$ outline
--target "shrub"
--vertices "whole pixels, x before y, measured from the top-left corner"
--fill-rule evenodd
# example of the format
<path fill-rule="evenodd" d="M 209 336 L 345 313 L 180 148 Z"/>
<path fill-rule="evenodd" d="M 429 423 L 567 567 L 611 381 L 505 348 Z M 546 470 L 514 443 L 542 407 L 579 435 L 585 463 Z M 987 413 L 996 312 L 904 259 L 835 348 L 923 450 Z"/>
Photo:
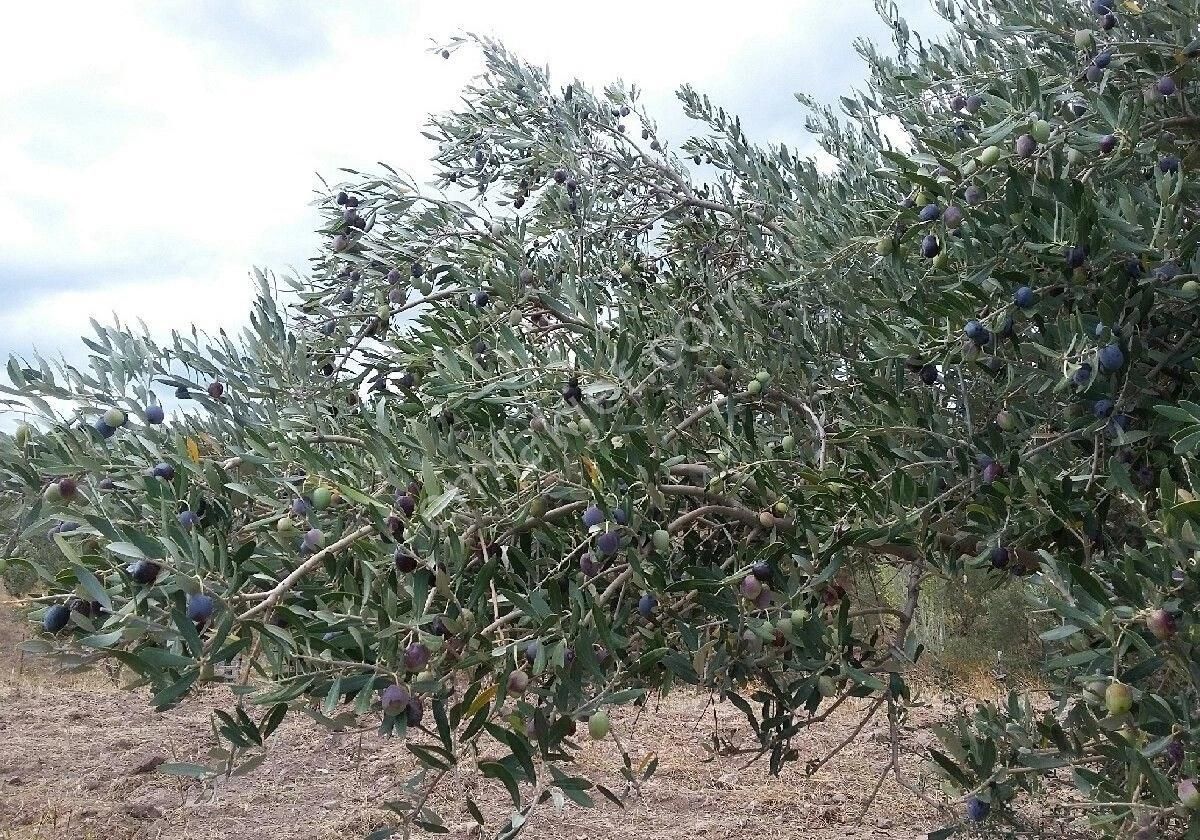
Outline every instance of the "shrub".
<path fill-rule="evenodd" d="M 68 514 L 82 527 L 53 537 L 67 561 L 59 572 L 23 556 L 64 600 L 73 591 L 100 606 L 71 618 L 78 643 L 117 659 L 152 685 L 157 708 L 178 703 L 219 662 L 255 651 L 263 714 L 219 717 L 230 771 L 295 708 L 334 721 L 374 715 L 385 735 L 416 731 L 409 746 L 422 765 L 410 799 L 389 803 L 409 825 L 438 830 L 426 793 L 455 767 L 500 780 L 514 801 L 499 836 L 514 836 L 550 788 L 581 804 L 616 793 L 578 774 L 575 722 L 683 683 L 708 687 L 744 711 L 772 772 L 798 757 L 794 736 L 848 697 L 874 698 L 867 713 L 901 714 L 921 642 L 910 632 L 924 586 L 987 568 L 1028 580 L 1040 614 L 1053 617 L 1043 669 L 1055 706 L 1047 711 L 1016 696 L 961 720 L 929 756 L 953 792 L 942 837 L 969 821 L 1004 824 L 1018 795 L 1065 767 L 1100 831 L 1199 835 L 1186 818 L 1195 773 L 1197 586 L 1193 449 L 1200 444 L 1194 296 L 1180 291 L 1195 269 L 1197 191 L 1188 174 L 1198 123 L 1183 107 L 1196 50 L 1191 17 L 1173 4 L 1094 4 L 1100 26 L 1083 4 L 946 0 L 954 39 L 930 46 L 895 19 L 896 59 L 863 44 L 870 84 L 842 101 L 841 115 L 803 96 L 817 140 L 839 165 L 827 174 L 786 146 L 752 146 L 738 120 L 686 85 L 678 97 L 702 132 L 674 149 L 662 143 L 632 87 L 559 86 L 494 43 L 478 38 L 488 70 L 456 110 L 430 121 L 441 184 L 487 200 L 477 204 L 428 192 L 390 168 L 336 185 L 320 203 L 324 224 L 312 274 L 277 300 L 266 277 L 242 338 L 175 336 L 164 345 L 126 329 L 97 328 L 91 371 L 13 359 L 9 388 L 38 419 L 35 431 L 2 442 L 3 489 L 23 499 L 19 526 L 29 534 Z M 902 596 L 890 607 L 854 584 L 883 561 L 901 577 Z M 163 425 L 140 423 L 140 408 L 165 386 L 191 407 Z M 626 522 L 590 533 L 581 518 L 588 506 L 623 511 Z M 211 620 L 198 629 L 184 606 L 200 589 L 215 602 Z M 963 218 L 917 224 L 920 205 L 957 206 Z M 378 693 L 404 684 L 406 714 L 384 714 Z M 93 421 L 113 407 L 129 422 L 98 435 Z M 328 508 L 298 503 L 320 486 L 332 491 Z M 482 737 L 503 745 L 500 760 L 479 759 Z M 683 159 L 711 166 L 709 182 L 694 181 Z M 1129 139 L 1104 156 L 1093 152 L 1106 134 Z M 67 633 L 39 641 L 46 652 L 69 649 Z M 1017 310 L 1012 289 L 1033 290 L 1033 306 Z M 1090 64 L 1097 48 L 1114 50 L 1105 68 Z M 184 531 L 178 511 L 196 511 L 198 524 Z M 418 561 L 401 571 L 397 542 Z"/>

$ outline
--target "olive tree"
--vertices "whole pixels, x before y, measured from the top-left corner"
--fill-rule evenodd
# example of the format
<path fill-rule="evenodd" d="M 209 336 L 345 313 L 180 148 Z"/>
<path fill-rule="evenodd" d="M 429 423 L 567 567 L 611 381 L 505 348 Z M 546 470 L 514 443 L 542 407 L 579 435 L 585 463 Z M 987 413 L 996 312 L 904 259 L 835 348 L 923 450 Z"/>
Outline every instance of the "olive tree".
<path fill-rule="evenodd" d="M 628 754 L 607 710 L 690 685 L 740 708 L 772 773 L 798 759 L 812 773 L 833 757 L 800 754 L 795 736 L 843 707 L 887 720 L 894 747 L 865 801 L 891 776 L 942 810 L 946 837 L 966 824 L 1020 822 L 1015 806 L 1054 776 L 1080 793 L 1065 809 L 1105 832 L 1200 836 L 1187 811 L 1197 807 L 1197 544 L 1192 452 L 1200 442 L 1197 390 L 1195 143 L 1200 127 L 1185 98 L 1195 81 L 1197 3 L 936 0 L 954 35 L 932 43 L 910 32 L 891 4 L 877 4 L 896 34 L 892 53 L 859 43 L 869 82 L 834 109 L 799 94 L 813 137 L 836 163 L 827 169 L 790 147 L 753 145 L 736 117 L 685 85 L 678 100 L 699 131 L 677 147 L 663 140 L 633 86 L 561 84 L 486 38 L 458 37 L 438 51 L 480 50 L 486 67 L 455 110 L 429 120 L 438 183 L 424 186 L 386 164 L 323 189 L 321 245 L 305 278 L 256 274 L 261 291 L 241 336 L 180 334 L 156 343 L 142 328 L 96 326 L 87 370 L 38 358 L 10 361 L 8 393 L 30 419 L 0 447 L 4 492 L 20 512 L 18 535 L 50 533 L 65 562 L 54 568 L 25 555 L 49 593 L 27 602 L 46 634 L 29 646 L 76 666 L 114 659 L 168 708 L 206 680 L 232 678 L 241 703 L 214 721 L 222 744 L 212 764 L 174 768 L 206 777 L 253 769 L 269 734 L 291 712 L 343 730 L 374 720 L 383 735 L 403 736 L 420 769 L 394 803 L 397 832 L 444 827 L 427 798 L 449 774 L 480 773 L 512 799 L 500 820 L 468 798 L 463 807 L 498 836 L 514 837 L 542 801 L 621 799 L 655 768 L 653 759 Z M 947 725 L 929 759 L 945 790 L 924 792 L 900 772 L 898 730 L 912 698 L 906 676 L 922 652 L 909 631 L 924 583 L 971 568 L 1026 577 L 1032 607 L 1053 618 L 1043 671 L 1051 703 L 1016 694 Z M 586 778 L 574 761 L 583 738 L 614 738 L 625 757 L 624 779 Z M 899 599 L 857 584 L 882 565 L 904 582 Z"/>

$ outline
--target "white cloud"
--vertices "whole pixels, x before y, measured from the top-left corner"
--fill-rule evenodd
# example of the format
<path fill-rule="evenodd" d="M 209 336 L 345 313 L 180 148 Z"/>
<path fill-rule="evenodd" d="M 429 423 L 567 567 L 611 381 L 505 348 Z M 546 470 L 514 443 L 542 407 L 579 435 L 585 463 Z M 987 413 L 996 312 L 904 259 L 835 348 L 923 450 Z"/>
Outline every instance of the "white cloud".
<path fill-rule="evenodd" d="M 198 319 L 206 326 L 241 324 L 252 289 L 246 274 L 251 265 L 303 268 L 314 246 L 316 215 L 309 206 L 320 173 L 336 181 L 338 166 L 370 169 L 379 159 L 423 177 L 431 146 L 418 133 L 428 114 L 453 106 L 460 87 L 480 68 L 470 50 L 445 61 L 425 49 L 462 28 L 495 35 L 534 63 L 547 64 L 562 81 L 576 75 L 595 85 L 620 77 L 643 86 L 647 103 L 672 131 L 683 130 L 672 91 L 687 80 L 745 118 L 752 136 L 762 140 L 802 142 L 802 114 L 792 90 L 848 86 L 862 74 L 850 43 L 857 34 L 885 35 L 867 0 L 835 5 L 809 0 L 764 0 L 753 4 L 616 2 L 593 6 L 545 2 L 366 2 L 341 4 L 231 0 L 209 3 L 20 4 L 5 13 L 8 34 L 54 31 L 53 56 L 43 38 L 9 37 L 0 59 L 0 237 L 0 291 L 10 301 L 0 318 L 1 350 L 74 351 L 72 337 L 89 331 L 86 317 L 118 311 L 126 321 L 139 316 L 162 333 Z"/>

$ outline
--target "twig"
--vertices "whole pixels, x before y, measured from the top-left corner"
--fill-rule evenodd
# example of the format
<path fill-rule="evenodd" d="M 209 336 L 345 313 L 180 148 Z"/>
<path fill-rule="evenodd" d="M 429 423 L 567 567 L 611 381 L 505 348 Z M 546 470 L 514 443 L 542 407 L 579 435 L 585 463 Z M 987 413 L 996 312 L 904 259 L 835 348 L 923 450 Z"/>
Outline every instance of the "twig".
<path fill-rule="evenodd" d="M 800 400 L 776 387 L 771 387 L 767 392 L 784 400 L 791 407 L 802 412 L 807 416 L 819 442 L 818 455 L 818 468 L 823 469 L 825 464 L 827 445 L 827 440 L 825 431 L 817 416 L 807 404 Z"/>
<path fill-rule="evenodd" d="M 545 512 L 542 516 L 529 518 L 505 532 L 500 538 L 501 542 L 511 537 L 535 527 L 542 522 L 553 521 L 584 509 L 589 505 L 589 501 L 578 501 L 565 504 Z"/>
<path fill-rule="evenodd" d="M 377 316 L 373 315 L 368 317 L 356 335 L 355 339 L 342 355 L 332 374 L 336 376 L 344 367 L 354 352 L 372 330 L 376 323 L 382 320 Z M 389 321 L 394 316 L 417 306 L 463 293 L 466 289 L 456 288 L 434 293 L 410 302 L 406 302 L 390 310 L 388 316 Z"/>
<path fill-rule="evenodd" d="M 1196 333 L 1195 329 L 1189 329 L 1171 348 L 1166 351 L 1163 358 L 1146 376 L 1147 381 L 1152 380 L 1166 365 L 1169 361 L 1187 342 L 1195 337 Z"/>
<path fill-rule="evenodd" d="M 628 567 L 622 571 L 596 599 L 595 605 L 600 606 L 607 602 L 632 574 L 632 569 Z"/>
<path fill-rule="evenodd" d="M 899 733 L 895 713 L 895 708 L 889 699 L 888 719 L 889 723 L 889 739 L 891 754 L 889 761 L 880 774 L 874 787 L 864 802 L 859 814 L 859 820 L 863 819 L 876 798 L 889 773 L 894 770 L 898 775 L 899 753 Z"/>
<path fill-rule="evenodd" d="M 305 575 L 320 564 L 325 558 L 337 553 L 362 538 L 374 532 L 376 528 L 372 525 L 366 525 L 350 533 L 331 545 L 317 552 L 273 588 L 262 602 L 239 615 L 237 620 L 245 621 L 269 609 Z"/>
<path fill-rule="evenodd" d="M 668 445 L 682 432 L 715 410 L 719 409 L 732 400 L 740 400 L 754 396 L 748 391 L 735 392 L 737 393 L 723 395 L 696 410 L 664 435 L 662 441 L 663 445 Z"/>
<path fill-rule="evenodd" d="M 344 435 L 329 435 L 322 433 L 313 433 L 302 438 L 302 442 L 311 444 L 328 443 L 341 443 L 363 447 L 367 444 L 362 439 Z M 228 470 L 240 465 L 243 459 L 240 455 L 226 460 L 221 463 L 222 468 Z M 279 446 L 279 442 L 273 442 L 268 445 L 274 449 Z"/>
<path fill-rule="evenodd" d="M 423 793 L 421 797 L 410 811 L 405 817 L 405 823 L 408 824 L 413 819 L 414 815 L 418 815 L 431 794 L 436 787 L 449 771 L 447 770 L 440 770 Z"/>
<path fill-rule="evenodd" d="M 22 521 L 29 510 L 25 509 L 13 519 L 13 530 L 6 541 L 3 549 L 0 549 L 0 559 L 9 558 L 17 543 L 20 535 L 23 529 Z"/>
<path fill-rule="evenodd" d="M 886 698 L 886 696 L 881 696 L 874 701 L 862 719 L 854 728 L 851 733 L 833 748 L 827 755 L 813 763 L 808 764 L 805 769 L 806 775 L 811 776 L 838 754 L 843 749 L 853 741 L 865 726 L 873 717 Z"/>

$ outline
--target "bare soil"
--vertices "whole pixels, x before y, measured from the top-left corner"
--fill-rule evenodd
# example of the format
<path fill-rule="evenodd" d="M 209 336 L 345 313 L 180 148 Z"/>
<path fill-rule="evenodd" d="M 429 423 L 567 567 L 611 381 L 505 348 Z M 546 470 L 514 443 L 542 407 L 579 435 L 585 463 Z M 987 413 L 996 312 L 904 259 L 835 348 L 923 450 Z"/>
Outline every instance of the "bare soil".
<path fill-rule="evenodd" d="M 120 690 L 101 675 L 71 676 L 51 674 L 41 661 L 14 653 L 15 642 L 29 635 L 23 626 L 0 613 L 0 840 L 171 838 L 177 840 L 296 838 L 324 840 L 359 838 L 388 820 L 384 802 L 397 798 L 414 763 L 401 740 L 381 738 L 376 732 L 336 735 L 295 714 L 270 738 L 267 760 L 253 772 L 209 785 L 156 771 L 159 762 L 203 761 L 213 741 L 209 720 L 211 709 L 232 707 L 230 691 L 215 685 L 164 714 L 152 711 L 145 693 Z M 881 716 L 853 736 L 864 706 L 848 708 L 798 737 L 802 760 L 788 765 L 778 778 L 768 774 L 765 760 L 748 764 L 748 756 L 715 756 L 708 749 L 715 728 L 727 742 L 748 746 L 752 740 L 745 721 L 729 704 L 712 707 L 704 695 L 679 691 L 641 711 L 627 709 L 615 714 L 613 727 L 636 762 L 656 752 L 659 770 L 620 809 L 597 795 L 596 808 L 541 806 L 532 813 L 524 837 L 569 840 L 615 840 L 619 838 L 814 838 L 917 838 L 942 825 L 933 809 L 889 777 L 864 814 L 862 805 L 891 756 L 886 719 Z M 487 813 L 489 837 L 507 815 L 505 794 L 498 785 L 464 773 L 429 799 L 456 838 L 476 838 L 460 794 L 469 790 L 477 802 L 497 804 Z M 915 751 L 934 741 L 926 727 L 951 711 L 940 698 L 917 710 L 902 731 L 905 750 L 900 763 L 906 776 L 940 798 Z M 620 753 L 611 739 L 593 744 L 584 738 L 583 764 L 615 791 L 623 791 Z M 849 742 L 834 759 L 806 777 L 804 762 L 825 755 L 845 740 Z"/>

